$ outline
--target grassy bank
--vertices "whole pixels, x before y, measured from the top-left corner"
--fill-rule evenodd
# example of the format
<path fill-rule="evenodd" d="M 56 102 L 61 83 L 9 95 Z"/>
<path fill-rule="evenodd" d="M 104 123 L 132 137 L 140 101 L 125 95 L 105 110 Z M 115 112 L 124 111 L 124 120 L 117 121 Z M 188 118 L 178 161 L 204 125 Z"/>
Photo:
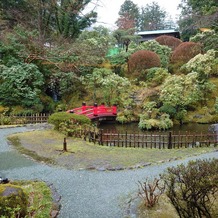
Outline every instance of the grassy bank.
<path fill-rule="evenodd" d="M 45 182 L 39 181 L 13 181 L 7 184 L 0 184 L 0 189 L 1 187 L 3 191 L 5 187 L 9 187 L 11 186 L 21 188 L 24 192 L 27 197 L 27 208 L 26 213 L 27 217 L 43 217 L 45 218 L 54 217 L 58 214 L 59 208 L 58 202 L 54 202 L 52 196 L 52 189 Z M 15 205 L 14 204 L 14 208 L 8 208 L 4 209 L 11 213 L 9 214 L 13 215 L 17 214 L 16 218 L 17 217 L 19 217 L 19 211 L 21 208 Z M 7 202 L 5 202 L 6 204 L 7 206 Z M 4 205 L 0 205 L 3 206 L 4 208 Z M 16 216 L 11 216 L 14 217 Z"/>
<path fill-rule="evenodd" d="M 162 149 L 130 148 L 123 148 L 102 146 L 84 141 L 80 139 L 67 138 L 67 152 L 63 152 L 63 141 L 65 136 L 53 130 L 46 130 L 44 131 L 36 131 L 13 134 L 8 139 L 20 152 L 29 156 L 38 161 L 57 165 L 71 169 L 94 169 L 98 168 L 105 169 L 113 169 L 134 168 L 143 166 L 148 164 L 159 163 L 172 160 L 184 158 L 214 151 L 214 147 L 191 148 L 175 149 L 167 150 L 169 149 Z"/>

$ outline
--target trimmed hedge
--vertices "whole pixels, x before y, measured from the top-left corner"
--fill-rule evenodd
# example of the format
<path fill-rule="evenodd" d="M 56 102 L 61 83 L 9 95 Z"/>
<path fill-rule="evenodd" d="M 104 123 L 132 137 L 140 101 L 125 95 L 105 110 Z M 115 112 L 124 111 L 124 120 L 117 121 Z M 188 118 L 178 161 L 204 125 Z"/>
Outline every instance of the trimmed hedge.
<path fill-rule="evenodd" d="M 181 40 L 172 36 L 164 35 L 162 35 L 154 39 L 161 45 L 164 45 L 169 47 L 173 50 L 175 50 L 175 48 L 179 46 L 182 42 Z"/>
<path fill-rule="evenodd" d="M 202 52 L 202 48 L 200 44 L 199 43 L 189 42 L 183 42 L 176 48 L 172 54 L 170 62 L 174 64 L 179 63 L 185 64 L 186 63 L 191 59 Z"/>
<path fill-rule="evenodd" d="M 133 74 L 134 73 L 139 73 L 140 75 L 140 72 L 146 69 L 149 69 L 155 67 L 159 67 L 161 66 L 161 62 L 159 56 L 154 52 L 146 50 L 140 50 L 132 54 L 129 58 L 128 64 L 129 68 L 129 72 Z"/>
<path fill-rule="evenodd" d="M 68 123 L 82 125 L 87 124 L 91 124 L 91 120 L 87 117 L 83 115 L 74 114 L 72 113 L 62 112 L 58 112 L 49 116 L 48 123 L 53 124 L 55 129 L 58 130 L 59 130 L 60 124 L 63 123 Z"/>

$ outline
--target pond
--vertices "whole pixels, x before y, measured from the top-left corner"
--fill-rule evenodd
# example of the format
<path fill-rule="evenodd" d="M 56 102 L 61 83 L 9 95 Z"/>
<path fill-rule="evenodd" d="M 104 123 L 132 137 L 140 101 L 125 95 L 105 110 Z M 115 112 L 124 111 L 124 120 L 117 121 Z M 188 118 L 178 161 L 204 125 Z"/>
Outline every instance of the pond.
<path fill-rule="evenodd" d="M 106 123 L 101 123 L 99 126 L 100 129 L 112 131 L 125 132 L 144 132 L 138 128 L 138 124 L 139 123 L 135 122 L 128 124 L 120 124 L 116 122 L 112 123 L 108 122 L 109 123 L 104 122 Z M 178 125 L 174 125 L 172 129 L 166 131 L 173 131 L 177 132 L 180 131 L 197 132 L 207 133 L 208 131 L 208 129 L 211 124 L 204 124 L 192 123 L 188 123 L 190 124 Z"/>

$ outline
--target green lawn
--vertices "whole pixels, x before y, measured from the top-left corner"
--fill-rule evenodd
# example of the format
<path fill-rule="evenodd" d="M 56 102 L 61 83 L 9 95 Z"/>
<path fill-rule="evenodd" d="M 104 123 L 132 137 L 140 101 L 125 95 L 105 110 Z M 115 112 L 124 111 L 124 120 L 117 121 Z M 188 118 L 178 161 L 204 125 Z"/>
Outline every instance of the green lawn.
<path fill-rule="evenodd" d="M 45 131 L 37 131 L 14 134 L 8 137 L 9 141 L 22 153 L 26 154 L 39 161 L 50 163 L 65 167 L 69 169 L 102 168 L 108 169 L 117 168 L 126 168 L 139 167 L 147 164 L 148 163 L 161 163 L 167 161 L 184 158 L 200 154 L 215 151 L 214 147 L 191 148 L 173 149 L 161 149 L 139 148 L 132 148 L 110 147 L 100 145 L 87 142 L 80 139 L 71 138 L 67 138 L 67 146 L 68 152 L 63 152 L 63 147 L 64 135 L 52 130 L 47 130 Z"/>

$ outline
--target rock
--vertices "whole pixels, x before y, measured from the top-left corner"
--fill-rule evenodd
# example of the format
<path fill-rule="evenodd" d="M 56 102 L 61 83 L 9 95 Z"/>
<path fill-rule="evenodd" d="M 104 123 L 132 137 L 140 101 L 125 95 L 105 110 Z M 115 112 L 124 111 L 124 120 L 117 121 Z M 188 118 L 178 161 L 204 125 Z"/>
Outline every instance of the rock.
<path fill-rule="evenodd" d="M 0 184 L 5 184 L 9 183 L 9 182 L 8 178 L 5 178 L 5 179 L 1 177 L 0 178 Z"/>
<path fill-rule="evenodd" d="M 96 170 L 101 171 L 106 171 L 106 168 L 104 167 L 97 167 Z"/>
<path fill-rule="evenodd" d="M 149 162 L 145 163 L 142 163 L 143 168 L 144 167 L 149 166 L 152 164 Z"/>
<path fill-rule="evenodd" d="M 113 167 L 107 167 L 107 170 L 112 171 L 114 171 L 117 170 Z"/>
<path fill-rule="evenodd" d="M 124 167 L 120 166 L 116 166 L 118 167 L 114 167 L 116 168 L 114 169 L 118 171 L 119 170 L 124 170 Z"/>
<path fill-rule="evenodd" d="M 92 165 L 90 165 L 85 168 L 88 170 L 95 170 L 96 168 L 96 166 Z"/>
<path fill-rule="evenodd" d="M 50 214 L 52 218 L 56 218 L 58 216 L 61 206 L 60 202 L 61 198 L 61 197 L 54 186 L 52 185 L 54 184 L 48 184 L 49 188 L 51 189 L 53 202 L 52 209 L 52 210 Z"/>
<path fill-rule="evenodd" d="M 14 213 L 16 218 L 19 214 L 19 217 L 25 217 L 27 213 L 28 200 L 28 196 L 26 195 L 21 187 L 10 184 L 0 184 L 0 206 L 1 204 L 0 210 L 0 214 L 3 216 L 7 217 L 11 217 L 12 213 L 13 215 Z M 19 207 L 19 211 L 18 209 Z"/>
<path fill-rule="evenodd" d="M 50 215 L 52 218 L 56 218 L 58 216 L 59 212 L 60 211 L 54 210 L 53 210 Z"/>

